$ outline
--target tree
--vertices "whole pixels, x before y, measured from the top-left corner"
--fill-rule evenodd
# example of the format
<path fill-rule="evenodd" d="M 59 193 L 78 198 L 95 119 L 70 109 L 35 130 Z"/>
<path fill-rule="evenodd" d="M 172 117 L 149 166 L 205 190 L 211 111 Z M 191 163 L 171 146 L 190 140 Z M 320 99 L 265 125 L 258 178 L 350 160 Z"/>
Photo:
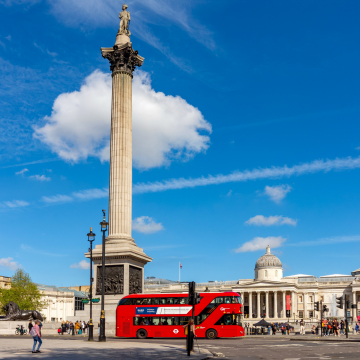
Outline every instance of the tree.
<path fill-rule="evenodd" d="M 21 310 L 35 310 L 40 311 L 44 309 L 47 305 L 46 301 L 42 300 L 42 294 L 38 289 L 35 283 L 32 282 L 30 277 L 28 273 L 21 269 L 17 269 L 13 277 L 12 276 L 11 289 L 0 289 L 0 300 L 1 306 L 0 310 L 2 314 L 4 311 L 3 306 L 7 304 L 9 301 L 13 301 L 18 305 Z"/>

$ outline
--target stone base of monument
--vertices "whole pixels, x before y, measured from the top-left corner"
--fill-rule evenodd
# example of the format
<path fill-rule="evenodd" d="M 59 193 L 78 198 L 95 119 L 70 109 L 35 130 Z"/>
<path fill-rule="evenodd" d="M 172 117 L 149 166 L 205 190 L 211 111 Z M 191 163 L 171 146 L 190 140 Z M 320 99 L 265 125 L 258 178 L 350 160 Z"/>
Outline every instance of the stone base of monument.
<path fill-rule="evenodd" d="M 28 326 L 29 322 L 27 321 L 0 321 L 0 335 L 15 335 L 16 328 L 21 325 L 22 325 L 24 329 L 28 330 Z M 42 333 L 44 335 L 57 335 L 58 333 L 57 329 L 61 326 L 61 322 L 43 322 Z"/>

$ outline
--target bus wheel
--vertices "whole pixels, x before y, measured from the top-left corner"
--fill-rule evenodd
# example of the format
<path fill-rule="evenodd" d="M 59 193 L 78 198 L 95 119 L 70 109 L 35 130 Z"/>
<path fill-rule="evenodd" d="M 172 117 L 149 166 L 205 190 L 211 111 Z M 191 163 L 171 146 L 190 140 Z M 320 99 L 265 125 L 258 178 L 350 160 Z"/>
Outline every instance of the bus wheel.
<path fill-rule="evenodd" d="M 139 329 L 136 334 L 137 338 L 139 339 L 143 339 L 147 338 L 147 331 L 144 329 Z"/>
<path fill-rule="evenodd" d="M 206 338 L 209 339 L 213 339 L 217 338 L 217 334 L 216 330 L 212 329 L 208 329 L 206 332 Z"/>

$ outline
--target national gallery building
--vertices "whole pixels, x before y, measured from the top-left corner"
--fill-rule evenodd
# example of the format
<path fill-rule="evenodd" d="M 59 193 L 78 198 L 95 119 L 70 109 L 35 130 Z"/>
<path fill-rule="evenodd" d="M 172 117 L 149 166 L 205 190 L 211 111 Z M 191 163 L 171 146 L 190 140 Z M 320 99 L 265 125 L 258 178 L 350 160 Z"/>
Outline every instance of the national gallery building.
<path fill-rule="evenodd" d="M 214 292 L 233 291 L 240 294 L 243 302 L 244 321 L 251 323 L 259 321 L 263 317 L 268 321 L 272 322 L 293 321 L 301 319 L 317 321 L 320 317 L 320 313 L 314 310 L 314 302 L 321 301 L 325 304 L 329 310 L 325 317 L 344 317 L 344 310 L 336 307 L 336 297 L 346 295 L 351 305 L 355 303 L 356 307 L 348 309 L 347 313 L 349 322 L 356 321 L 360 313 L 360 269 L 356 270 L 349 275 L 338 274 L 322 276 L 318 278 L 314 276 L 301 274 L 283 277 L 283 269 L 280 259 L 272 254 L 268 245 L 265 254 L 258 259 L 255 265 L 255 279 L 201 283 L 196 283 L 196 292 Z M 187 284 L 149 277 L 145 281 L 145 293 L 173 293 L 188 292 Z"/>

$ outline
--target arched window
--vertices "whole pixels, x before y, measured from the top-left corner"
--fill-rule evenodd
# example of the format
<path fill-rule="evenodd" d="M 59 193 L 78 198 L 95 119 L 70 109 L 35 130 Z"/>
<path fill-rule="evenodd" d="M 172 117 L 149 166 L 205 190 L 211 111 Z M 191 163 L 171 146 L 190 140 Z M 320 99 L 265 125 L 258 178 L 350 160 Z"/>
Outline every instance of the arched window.
<path fill-rule="evenodd" d="M 265 272 L 265 277 L 268 277 L 268 273 L 266 269 Z"/>

